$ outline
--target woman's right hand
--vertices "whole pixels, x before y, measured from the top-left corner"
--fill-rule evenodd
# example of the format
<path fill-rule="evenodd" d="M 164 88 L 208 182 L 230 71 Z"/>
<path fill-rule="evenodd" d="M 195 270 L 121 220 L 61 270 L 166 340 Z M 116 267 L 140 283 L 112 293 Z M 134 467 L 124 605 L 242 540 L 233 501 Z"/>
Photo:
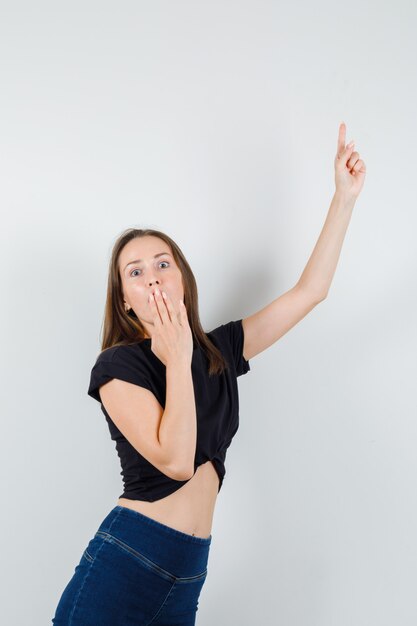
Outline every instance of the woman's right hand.
<path fill-rule="evenodd" d="M 166 366 L 170 363 L 186 362 L 191 365 L 193 350 L 193 338 L 185 305 L 180 303 L 179 304 L 180 311 L 177 315 L 171 300 L 167 294 L 166 299 L 162 297 L 162 292 L 155 290 L 155 299 L 150 298 L 150 306 L 153 317 L 153 322 L 154 328 L 151 339 L 151 350 L 162 362 Z"/>

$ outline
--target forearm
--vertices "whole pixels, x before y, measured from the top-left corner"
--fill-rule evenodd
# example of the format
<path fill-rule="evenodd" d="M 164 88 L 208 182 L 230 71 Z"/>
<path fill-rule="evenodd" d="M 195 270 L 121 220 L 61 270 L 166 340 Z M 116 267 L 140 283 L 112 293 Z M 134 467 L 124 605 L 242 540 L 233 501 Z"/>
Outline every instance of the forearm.
<path fill-rule="evenodd" d="M 336 269 L 345 235 L 349 224 L 353 209 L 356 200 L 339 195 L 335 192 L 323 227 L 317 242 L 305 268 L 297 284 L 312 293 L 319 300 L 325 298 L 328 292 Z"/>
<path fill-rule="evenodd" d="M 191 368 L 191 364 L 185 363 L 168 363 L 166 367 L 166 399 L 165 408 L 159 428 L 158 436 L 160 444 L 166 454 L 166 458 L 171 459 L 170 467 L 180 475 L 194 474 L 194 463 L 196 448 L 197 427 L 196 422 L 196 410 L 194 390 Z"/>

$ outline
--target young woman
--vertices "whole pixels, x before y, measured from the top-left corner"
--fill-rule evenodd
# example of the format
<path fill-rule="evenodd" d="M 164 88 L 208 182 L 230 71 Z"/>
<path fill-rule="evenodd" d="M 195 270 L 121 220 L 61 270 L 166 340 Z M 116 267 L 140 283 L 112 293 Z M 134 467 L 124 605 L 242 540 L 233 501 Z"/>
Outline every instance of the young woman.
<path fill-rule="evenodd" d="M 306 267 L 297 285 L 251 316 L 224 324 L 205 334 L 199 320 L 196 280 L 178 245 L 162 231 L 129 229 L 121 235 L 114 246 L 110 263 L 102 349 L 92 370 L 88 394 L 100 403 L 121 462 L 124 490 L 89 542 L 60 598 L 52 624 L 73 626 L 193 626 L 195 622 L 200 593 L 206 579 L 214 508 L 225 474 L 226 452 L 239 426 L 239 406 L 237 378 L 250 370 L 249 360 L 275 342 L 327 296 L 355 201 L 362 187 L 366 170 L 353 146 L 344 147 L 345 125 L 341 124 L 335 161 L 336 189 L 323 230 Z"/>

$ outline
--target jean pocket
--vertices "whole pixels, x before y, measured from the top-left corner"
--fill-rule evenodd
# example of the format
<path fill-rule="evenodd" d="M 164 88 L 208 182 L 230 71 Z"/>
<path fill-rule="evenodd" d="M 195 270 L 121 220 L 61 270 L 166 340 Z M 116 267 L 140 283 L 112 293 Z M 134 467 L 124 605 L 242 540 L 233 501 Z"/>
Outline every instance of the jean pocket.
<path fill-rule="evenodd" d="M 116 624 L 151 624 L 162 609 L 167 601 L 175 584 L 175 577 L 170 574 L 120 540 L 108 533 L 101 531 L 88 543 L 78 570 L 78 575 L 72 587 L 73 591 L 67 612 L 71 617 L 61 624 L 105 625 Z"/>
<path fill-rule="evenodd" d="M 87 546 L 82 555 L 82 558 L 86 559 L 89 563 L 93 563 L 95 559 L 97 553 L 100 548 L 105 540 L 100 534 L 96 533 L 92 539 L 89 542 Z"/>
<path fill-rule="evenodd" d="M 144 568 L 164 579 L 172 583 L 176 580 L 176 576 L 163 568 L 153 561 L 123 541 L 111 534 L 98 531 L 99 536 L 103 537 L 103 540 L 117 548 L 119 552 L 123 553 L 133 559 Z"/>

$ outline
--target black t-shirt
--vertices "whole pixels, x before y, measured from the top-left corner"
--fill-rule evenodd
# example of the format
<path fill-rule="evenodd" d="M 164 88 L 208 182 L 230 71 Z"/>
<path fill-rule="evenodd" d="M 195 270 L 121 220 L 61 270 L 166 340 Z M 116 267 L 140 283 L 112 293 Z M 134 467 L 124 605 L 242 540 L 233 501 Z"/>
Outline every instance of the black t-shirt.
<path fill-rule="evenodd" d="M 221 375 L 208 376 L 209 361 L 203 349 L 194 342 L 191 367 L 195 398 L 197 422 L 197 436 L 194 473 L 199 465 L 211 460 L 219 476 L 219 492 L 226 472 L 224 463 L 227 449 L 239 427 L 239 402 L 237 377 L 247 373 L 250 369 L 249 363 L 243 356 L 244 333 L 241 319 L 221 325 L 206 334 L 224 356 L 229 365 Z M 166 398 L 166 367 L 151 350 L 151 338 L 131 345 L 115 346 L 106 350 L 99 355 L 92 370 L 88 394 L 99 402 L 108 424 L 112 440 L 116 441 L 116 448 L 121 462 L 124 491 L 119 497 L 153 502 L 160 499 L 176 491 L 189 481 L 177 481 L 164 474 L 148 461 L 133 447 L 116 426 L 106 411 L 99 394 L 99 387 L 113 378 L 117 378 L 150 389 L 164 409 Z"/>

